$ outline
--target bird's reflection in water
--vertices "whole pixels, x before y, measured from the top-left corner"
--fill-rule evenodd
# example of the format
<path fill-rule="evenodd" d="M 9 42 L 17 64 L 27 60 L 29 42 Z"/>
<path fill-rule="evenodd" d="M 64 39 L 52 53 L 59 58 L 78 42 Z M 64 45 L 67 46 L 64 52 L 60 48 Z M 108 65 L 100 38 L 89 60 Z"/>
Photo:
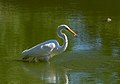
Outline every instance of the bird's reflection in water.
<path fill-rule="evenodd" d="M 106 81 L 106 82 L 106 84 L 109 82 L 117 82 L 120 77 L 119 76 L 116 72 L 112 72 L 108 71 L 105 72 L 106 68 L 104 70 L 104 67 L 102 71 L 101 69 L 99 70 L 98 68 L 98 71 L 92 72 L 87 69 L 86 68 L 86 72 L 79 71 L 79 70 L 77 71 L 60 66 L 56 65 L 55 65 L 44 63 L 23 63 L 25 62 L 21 63 L 22 66 L 24 71 L 28 74 L 30 74 L 31 77 L 35 77 L 35 78 L 39 79 L 48 84 L 48 83 L 53 84 L 84 84 L 82 83 L 89 84 L 87 83 L 94 84 L 99 84 L 97 83 L 103 84 L 103 82 Z M 107 80 L 107 82 L 106 79 L 111 79 L 112 76 L 113 80 Z"/>
<path fill-rule="evenodd" d="M 25 71 L 31 75 L 31 76 L 36 77 L 45 82 L 45 83 L 49 83 L 56 84 L 57 83 L 58 84 L 59 83 L 68 84 L 68 78 L 66 74 L 66 70 L 64 69 L 62 68 L 64 67 L 57 67 L 57 66 L 45 63 L 39 63 L 41 64 L 35 63 L 23 63 L 21 64 L 24 70 Z"/>

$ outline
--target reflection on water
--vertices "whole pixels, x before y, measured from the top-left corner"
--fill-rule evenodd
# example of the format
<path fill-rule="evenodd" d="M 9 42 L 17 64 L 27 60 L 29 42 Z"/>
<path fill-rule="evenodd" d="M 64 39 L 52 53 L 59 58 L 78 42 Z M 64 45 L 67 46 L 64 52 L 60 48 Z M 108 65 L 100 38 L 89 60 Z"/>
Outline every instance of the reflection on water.
<path fill-rule="evenodd" d="M 98 1 L 90 2 L 86 0 L 72 0 L 58 1 L 54 0 L 50 2 L 43 1 L 37 0 L 28 0 L 30 1 L 24 0 L 1 0 L 0 3 L 0 84 L 27 84 L 25 83 L 34 84 L 43 84 L 47 83 L 60 84 L 90 84 L 118 84 L 120 81 L 120 24 L 120 20 L 119 3 L 111 1 L 107 2 L 107 1 L 101 2 L 103 1 Z M 50 60 L 51 64 L 50 65 L 43 63 L 27 63 L 21 61 L 21 53 L 22 51 L 35 45 L 50 39 L 54 39 L 58 40 L 61 45 L 62 41 L 57 37 L 56 30 L 57 26 L 61 24 L 65 24 L 69 25 L 72 29 L 78 33 L 79 38 L 73 38 L 69 33 L 65 32 L 67 34 L 69 41 L 69 45 L 66 51 L 60 55 L 56 56 Z M 111 18 L 111 21 L 107 21 L 107 18 Z"/>
<path fill-rule="evenodd" d="M 53 65 L 45 64 L 29 64 L 23 63 L 21 64 L 23 68 L 26 72 L 32 76 L 36 77 L 41 80 L 42 80 L 46 83 L 49 83 L 56 84 L 60 83 L 63 84 L 61 83 L 68 84 L 68 79 L 66 73 L 65 75 L 66 72 L 59 67 Z"/>
<path fill-rule="evenodd" d="M 61 84 L 110 84 L 108 83 L 117 84 L 120 80 L 120 75 L 116 72 L 111 72 L 111 70 L 107 70 L 104 68 L 93 70 L 92 69 L 92 73 L 89 69 L 85 72 L 79 71 L 77 71 L 70 69 L 60 66 L 45 64 L 34 64 L 22 63 L 21 65 L 24 70 L 28 74 L 31 76 L 35 77 L 36 78 L 44 81 L 44 83 Z"/>
<path fill-rule="evenodd" d="M 73 72 L 75 71 L 69 73 L 69 77 L 68 78 L 70 79 L 69 84 L 107 84 L 105 83 L 109 84 L 107 83 L 117 84 L 117 82 L 119 79 L 119 77 L 114 73 L 110 73 L 110 75 L 107 75 L 107 74 L 103 76 L 100 74 L 102 73 L 96 73 L 98 72 L 94 73 L 82 72 Z M 111 80 L 111 82 L 107 82 L 110 80 Z M 105 78 L 103 80 L 102 76 L 103 77 Z"/>
<path fill-rule="evenodd" d="M 119 25 L 115 24 L 120 22 L 118 21 L 117 21 L 116 17 L 112 17 L 112 18 L 114 21 L 107 22 L 109 21 L 105 20 L 107 19 L 107 16 L 102 16 L 102 17 L 98 15 L 95 15 L 93 16 L 98 18 L 92 18 L 88 16 L 84 17 L 81 15 L 80 15 L 74 14 L 76 15 L 71 15 L 67 18 L 68 20 L 68 22 L 78 33 L 79 38 L 77 40 L 77 38 L 73 40 L 74 46 L 73 45 L 73 50 L 78 50 L 76 51 L 85 50 L 98 50 L 102 51 L 106 50 L 113 51 L 110 53 L 114 56 L 118 56 L 120 55 L 119 51 L 120 53 L 120 50 L 119 41 L 120 43 L 119 34 L 120 36 L 119 31 L 120 33 L 119 29 Z"/>
<path fill-rule="evenodd" d="M 69 84 L 75 84 L 79 83 L 80 84 L 85 84 L 83 83 L 87 84 L 88 83 L 97 84 L 101 83 L 99 84 L 103 84 L 102 80 L 98 79 L 94 77 L 94 74 L 85 72 L 71 72 L 69 73 L 69 77 L 70 79 Z"/>

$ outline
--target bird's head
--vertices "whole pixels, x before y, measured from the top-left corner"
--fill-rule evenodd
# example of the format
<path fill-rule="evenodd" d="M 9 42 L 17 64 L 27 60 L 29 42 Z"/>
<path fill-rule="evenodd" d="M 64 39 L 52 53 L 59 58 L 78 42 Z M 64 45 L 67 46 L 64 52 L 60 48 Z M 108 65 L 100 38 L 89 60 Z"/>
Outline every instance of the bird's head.
<path fill-rule="evenodd" d="M 77 35 L 71 28 L 66 25 L 61 25 L 58 27 L 63 28 L 70 32 L 75 36 L 77 36 Z"/>

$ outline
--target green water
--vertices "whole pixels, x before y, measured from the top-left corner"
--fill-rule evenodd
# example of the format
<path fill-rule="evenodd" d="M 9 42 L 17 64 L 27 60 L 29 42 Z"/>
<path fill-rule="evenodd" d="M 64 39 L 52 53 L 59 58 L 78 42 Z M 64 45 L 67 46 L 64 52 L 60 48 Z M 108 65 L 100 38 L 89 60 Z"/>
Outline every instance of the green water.
<path fill-rule="evenodd" d="M 100 1 L 92 0 L 93 1 L 85 0 L 68 0 L 64 1 L 60 0 L 58 1 L 54 0 L 49 2 L 45 0 L 44 1 L 38 0 L 0 0 L 0 84 L 58 84 L 120 84 L 120 21 L 119 0 L 114 2 L 109 0 L 104 0 L 104 2 Z M 54 57 L 54 58 L 50 59 L 50 64 L 42 62 L 34 63 L 23 62 L 21 58 L 21 52 L 26 49 L 36 45 L 37 44 L 45 41 L 50 39 L 54 39 L 58 40 L 61 45 L 63 41 L 57 37 L 56 30 L 58 25 L 65 24 L 69 25 L 72 29 L 78 33 L 79 38 L 74 38 L 70 33 L 66 32 L 69 40 L 69 45 L 66 51 L 63 53 Z M 112 21 L 106 21 L 109 17 Z"/>

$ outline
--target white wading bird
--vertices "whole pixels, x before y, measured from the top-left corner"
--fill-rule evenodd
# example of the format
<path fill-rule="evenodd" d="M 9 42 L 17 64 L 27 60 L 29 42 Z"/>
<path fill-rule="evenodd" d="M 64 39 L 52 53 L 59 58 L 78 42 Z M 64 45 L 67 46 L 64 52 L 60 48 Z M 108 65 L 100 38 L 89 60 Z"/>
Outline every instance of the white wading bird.
<path fill-rule="evenodd" d="M 75 36 L 77 36 L 77 34 L 66 25 L 61 25 L 59 26 L 58 27 L 58 28 L 57 32 L 58 36 L 64 40 L 64 42 L 62 46 L 60 46 L 58 42 L 55 40 L 49 40 L 35 46 L 29 49 L 23 51 L 22 53 L 22 57 L 24 61 L 33 61 L 38 62 L 40 60 L 44 60 L 48 62 L 49 62 L 49 59 L 55 55 L 56 55 L 65 51 L 68 45 L 68 41 L 67 36 L 63 33 L 62 32 L 63 29 L 67 30 L 73 34 Z"/>

